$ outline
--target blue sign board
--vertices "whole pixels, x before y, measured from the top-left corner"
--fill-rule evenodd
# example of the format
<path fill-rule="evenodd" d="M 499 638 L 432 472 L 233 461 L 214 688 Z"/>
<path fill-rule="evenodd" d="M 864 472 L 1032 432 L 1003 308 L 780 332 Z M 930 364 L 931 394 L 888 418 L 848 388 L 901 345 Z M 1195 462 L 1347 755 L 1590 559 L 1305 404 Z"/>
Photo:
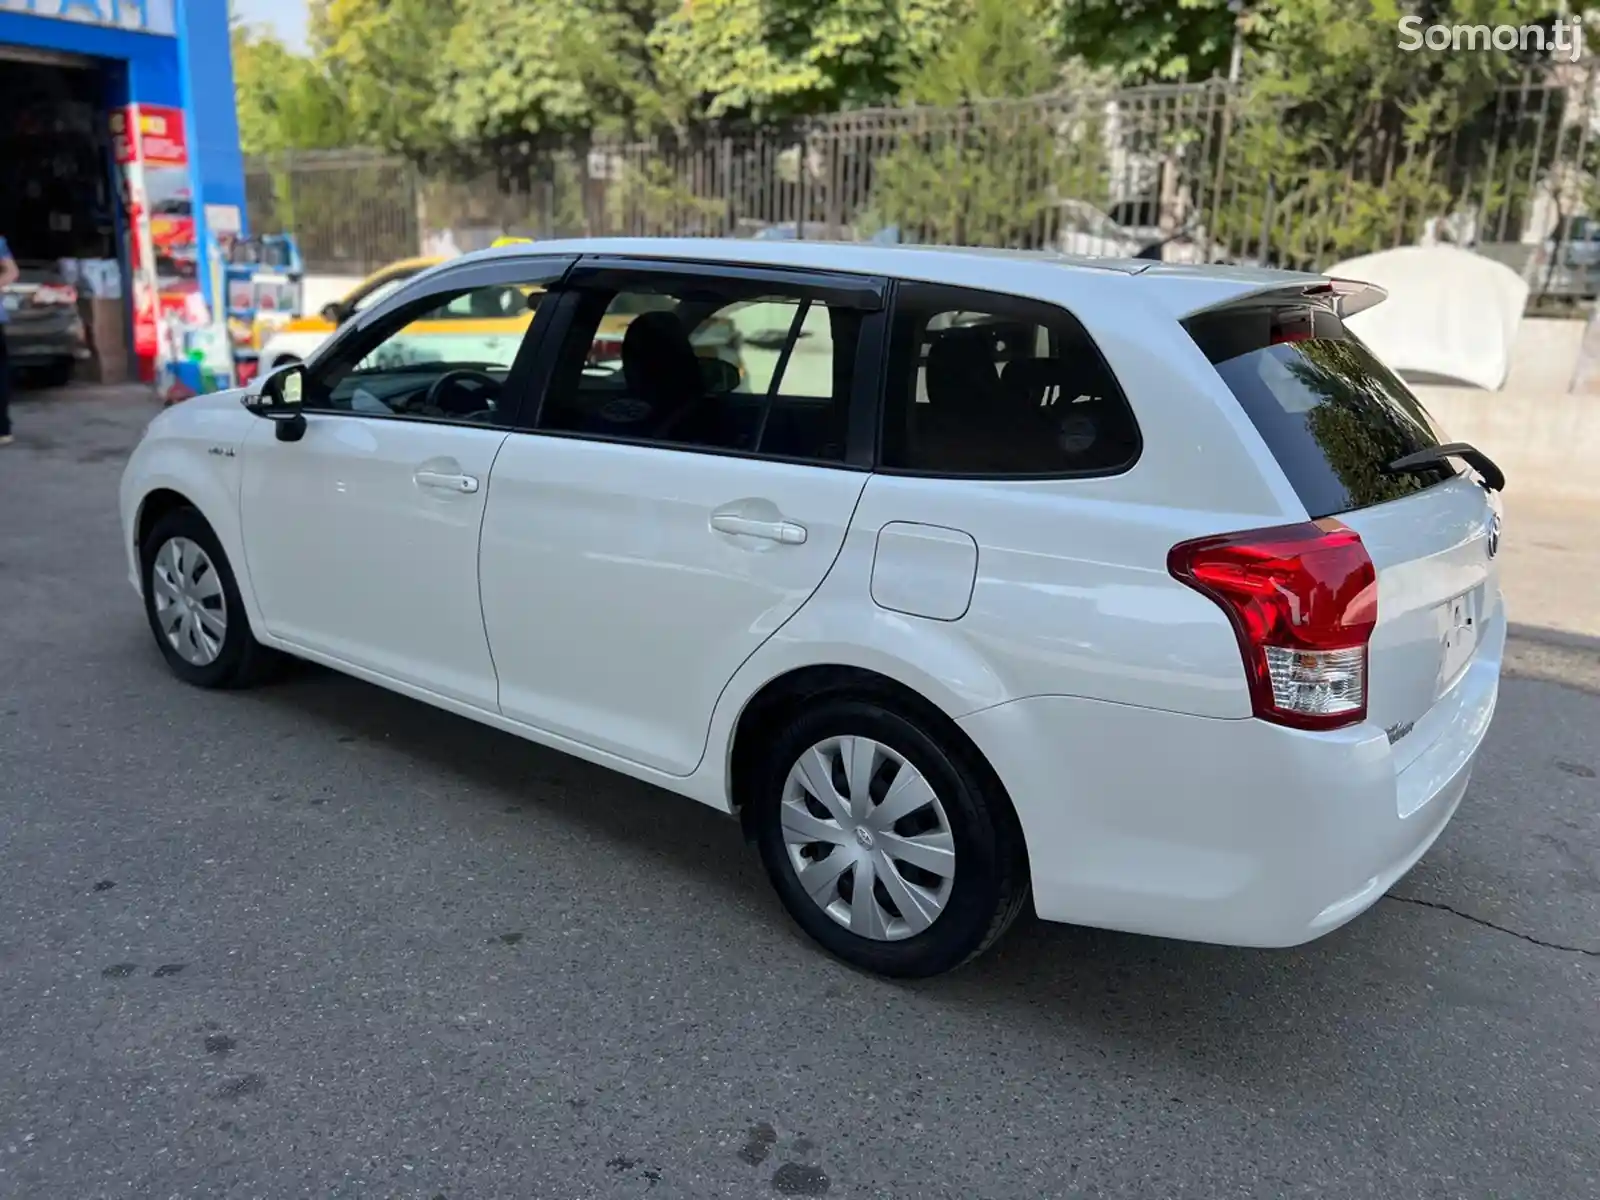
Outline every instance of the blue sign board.
<path fill-rule="evenodd" d="M 173 36 L 176 32 L 174 9 L 175 0 L 0 0 L 0 10 L 137 32 Z"/>

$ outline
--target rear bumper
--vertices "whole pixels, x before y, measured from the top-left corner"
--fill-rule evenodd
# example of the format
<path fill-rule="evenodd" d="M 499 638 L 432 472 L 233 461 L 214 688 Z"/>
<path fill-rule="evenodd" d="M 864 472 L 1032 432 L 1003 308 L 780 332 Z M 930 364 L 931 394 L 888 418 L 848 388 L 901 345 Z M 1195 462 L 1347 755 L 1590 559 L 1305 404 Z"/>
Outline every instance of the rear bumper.
<path fill-rule="evenodd" d="M 959 722 L 992 762 L 1014 801 L 1027 841 L 1036 909 L 1044 919 L 1229 945 L 1275 947 L 1301 944 L 1331 931 L 1370 907 L 1427 852 L 1458 808 L 1496 703 L 1506 627 L 1502 618 L 1449 696 L 1453 717 L 1401 771 L 1384 731 L 1368 724 L 1332 733 L 1306 733 L 1251 719 L 1223 720 L 1067 697 L 1041 697 L 1011 702 L 967 716 Z"/>
<path fill-rule="evenodd" d="M 91 355 L 82 325 L 75 320 L 72 325 L 44 330 L 31 330 L 16 321 L 8 322 L 3 329 L 6 340 L 7 357 L 13 367 L 27 368 L 87 360 Z"/>

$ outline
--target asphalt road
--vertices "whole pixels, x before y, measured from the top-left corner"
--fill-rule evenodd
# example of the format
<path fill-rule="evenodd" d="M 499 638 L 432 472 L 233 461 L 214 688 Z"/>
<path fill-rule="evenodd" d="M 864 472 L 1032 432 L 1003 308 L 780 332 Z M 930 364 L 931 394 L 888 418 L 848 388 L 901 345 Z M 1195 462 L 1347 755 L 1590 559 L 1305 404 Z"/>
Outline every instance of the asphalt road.
<path fill-rule="evenodd" d="M 1596 1197 L 1600 1185 L 1600 649 L 1521 642 L 1467 803 L 1432 855 L 1356 924 L 1299 951 L 1253 953 L 1021 922 L 995 953 L 947 979 L 905 986 L 855 974 L 825 958 L 791 928 L 732 824 L 695 805 L 321 670 L 252 693 L 216 695 L 185 688 L 166 674 L 125 580 L 115 516 L 117 477 L 150 402 L 92 390 L 18 404 L 16 445 L 0 450 L 0 1197 L 101 1197 L 837 1197 Z"/>

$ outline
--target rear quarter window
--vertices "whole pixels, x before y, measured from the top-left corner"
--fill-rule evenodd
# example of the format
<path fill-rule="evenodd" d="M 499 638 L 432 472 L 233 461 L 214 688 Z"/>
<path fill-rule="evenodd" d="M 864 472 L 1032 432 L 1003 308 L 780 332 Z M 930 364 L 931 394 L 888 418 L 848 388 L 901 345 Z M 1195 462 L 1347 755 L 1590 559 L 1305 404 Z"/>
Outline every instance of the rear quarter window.
<path fill-rule="evenodd" d="M 882 459 L 884 468 L 920 474 L 991 477 L 1065 476 L 1111 474 L 1130 467 L 1140 452 L 1140 432 L 1119 383 L 1085 329 L 1070 313 L 1047 304 L 1011 296 L 926 284 L 902 283 L 897 291 L 886 380 Z"/>
<path fill-rule="evenodd" d="M 1403 383 L 1331 311 L 1276 306 L 1226 310 L 1192 317 L 1183 324 L 1223 379 L 1275 458 L 1313 520 L 1394 500 L 1455 477 L 1454 466 L 1392 474 L 1385 468 L 1397 458 L 1439 445 L 1443 440 L 1431 417 Z"/>

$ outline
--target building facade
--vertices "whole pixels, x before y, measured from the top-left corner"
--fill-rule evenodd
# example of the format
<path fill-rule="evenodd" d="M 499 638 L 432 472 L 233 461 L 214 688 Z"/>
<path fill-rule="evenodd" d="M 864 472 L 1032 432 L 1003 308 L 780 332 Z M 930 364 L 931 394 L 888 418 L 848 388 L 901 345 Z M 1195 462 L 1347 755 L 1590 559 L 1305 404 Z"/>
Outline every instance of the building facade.
<path fill-rule="evenodd" d="M 215 326 L 217 311 L 226 301 L 218 243 L 245 234 L 244 176 L 235 109 L 226 0 L 0 0 L 0 164 L 8 185 L 0 188 L 0 226 L 20 264 L 59 270 L 76 289 L 94 342 L 96 369 L 101 378 L 152 377 L 157 360 L 179 355 L 184 331 Z"/>

